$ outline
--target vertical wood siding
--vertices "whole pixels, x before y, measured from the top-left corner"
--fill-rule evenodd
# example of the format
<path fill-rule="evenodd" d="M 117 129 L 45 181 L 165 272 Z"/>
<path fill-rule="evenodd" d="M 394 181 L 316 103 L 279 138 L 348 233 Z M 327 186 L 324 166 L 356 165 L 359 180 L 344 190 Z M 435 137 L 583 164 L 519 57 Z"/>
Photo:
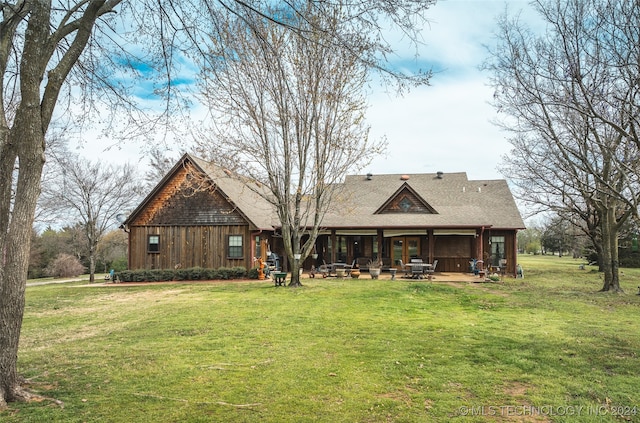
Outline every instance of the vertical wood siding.
<path fill-rule="evenodd" d="M 234 226 L 143 226 L 131 227 L 130 238 L 130 269 L 172 269 L 178 267 L 186 268 L 193 267 L 213 268 L 241 266 L 249 268 L 253 265 L 250 253 L 250 230 L 248 225 L 238 225 Z M 244 258 L 239 259 L 231 259 L 227 257 L 227 244 L 229 235 L 243 235 Z M 148 253 L 147 248 L 147 241 L 148 235 L 160 235 L 160 253 Z"/>

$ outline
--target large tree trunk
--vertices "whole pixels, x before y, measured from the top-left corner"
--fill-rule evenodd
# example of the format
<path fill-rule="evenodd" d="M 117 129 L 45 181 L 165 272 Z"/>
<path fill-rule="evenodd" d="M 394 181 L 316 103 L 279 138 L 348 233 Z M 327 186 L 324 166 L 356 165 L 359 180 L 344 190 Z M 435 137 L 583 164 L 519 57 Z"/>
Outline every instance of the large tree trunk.
<path fill-rule="evenodd" d="M 622 292 L 619 282 L 618 238 L 618 233 L 615 212 L 615 208 L 608 207 L 603 211 L 602 226 L 603 265 L 604 281 L 601 291 L 606 292 L 610 291 L 615 292 Z"/>
<path fill-rule="evenodd" d="M 20 387 L 17 371 L 17 355 L 24 310 L 26 284 L 32 228 L 36 205 L 40 190 L 40 182 L 44 161 L 44 136 L 40 119 L 39 109 L 36 102 L 36 107 L 23 107 L 18 111 L 14 125 L 9 135 L 9 143 L 17 147 L 18 171 L 14 206 L 6 235 L 6 240 L 0 284 L 0 408 L 5 407 L 7 402 L 23 399 L 29 396 Z"/>
<path fill-rule="evenodd" d="M 300 271 L 299 273 L 300 266 L 299 261 L 294 260 L 292 261 L 291 270 L 291 280 L 288 286 L 293 287 L 297 287 L 302 286 L 302 284 L 300 280 Z"/>
<path fill-rule="evenodd" d="M 94 283 L 95 279 L 95 273 L 96 261 L 95 257 L 96 253 L 96 247 L 94 244 L 93 240 L 91 238 L 90 243 L 89 265 L 89 271 L 90 277 L 89 281 L 90 283 Z"/>
<path fill-rule="evenodd" d="M 1 198 L 3 203 L 0 207 L 0 230 L 5 238 L 0 243 L 0 247 L 4 247 L 3 270 L 0 287 L 0 408 L 6 406 L 6 402 L 28 398 L 28 394 L 21 389 L 17 372 L 17 362 L 18 348 L 23 318 L 31 236 L 36 205 L 40 192 L 40 184 L 44 162 L 45 133 L 51 118 L 51 103 L 41 102 L 41 83 L 46 68 L 49 27 L 50 5 L 45 2 L 34 2 L 27 26 L 20 68 L 20 99 L 11 128 L 5 126 L 6 139 L 0 140 L 4 144 L 0 152 L 3 176 L 2 183 L 9 183 L 12 187 L 15 176 L 15 196 L 10 209 L 11 199 Z M 57 90 L 48 99 L 55 100 Z M 48 78 L 56 79 L 51 72 Z"/>

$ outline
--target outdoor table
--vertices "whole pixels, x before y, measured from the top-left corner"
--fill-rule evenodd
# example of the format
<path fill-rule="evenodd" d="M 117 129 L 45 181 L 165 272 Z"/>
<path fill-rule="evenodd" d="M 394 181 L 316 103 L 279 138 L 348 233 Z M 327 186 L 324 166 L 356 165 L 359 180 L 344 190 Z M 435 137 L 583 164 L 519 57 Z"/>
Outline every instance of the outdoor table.
<path fill-rule="evenodd" d="M 272 272 L 276 288 L 278 286 L 284 286 L 286 281 L 287 273 L 285 272 Z"/>
<path fill-rule="evenodd" d="M 329 271 L 328 270 L 329 276 L 338 276 L 338 272 L 336 272 L 340 269 L 345 271 L 343 276 L 345 276 L 351 268 L 351 266 L 345 263 L 339 262 L 335 262 L 337 263 L 332 263 L 328 265 L 327 264 Z"/>
<path fill-rule="evenodd" d="M 432 264 L 428 263 L 417 262 L 415 263 L 409 263 L 405 266 L 407 266 L 411 268 L 411 274 L 412 278 L 416 279 L 419 278 L 421 279 L 426 272 L 432 267 Z"/>

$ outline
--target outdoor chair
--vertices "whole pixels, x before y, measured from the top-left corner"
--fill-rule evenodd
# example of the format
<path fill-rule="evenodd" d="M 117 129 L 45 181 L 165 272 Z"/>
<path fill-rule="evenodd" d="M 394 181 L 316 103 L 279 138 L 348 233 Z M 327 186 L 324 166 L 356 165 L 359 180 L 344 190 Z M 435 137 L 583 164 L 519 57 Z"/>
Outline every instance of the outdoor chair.
<path fill-rule="evenodd" d="M 356 259 L 356 263 L 361 270 L 368 270 L 369 264 L 371 261 L 371 259 L 367 257 L 360 257 Z"/>
<path fill-rule="evenodd" d="M 427 273 L 430 275 L 432 275 L 435 271 L 436 267 L 438 263 L 438 261 L 439 260 L 435 259 L 431 267 L 427 269 Z"/>
<path fill-rule="evenodd" d="M 400 259 L 396 261 L 398 262 L 397 263 L 404 275 L 404 277 L 409 277 L 409 267 L 405 265 L 401 259 Z"/>

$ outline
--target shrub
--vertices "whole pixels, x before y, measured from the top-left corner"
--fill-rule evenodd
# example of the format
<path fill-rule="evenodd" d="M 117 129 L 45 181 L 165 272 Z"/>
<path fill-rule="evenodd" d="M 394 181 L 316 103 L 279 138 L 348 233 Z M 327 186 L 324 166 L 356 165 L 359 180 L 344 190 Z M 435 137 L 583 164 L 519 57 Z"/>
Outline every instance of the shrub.
<path fill-rule="evenodd" d="M 188 279 L 191 280 L 200 280 L 207 279 L 207 274 L 206 269 L 204 269 L 200 267 L 194 267 L 186 270 L 188 270 Z"/>
<path fill-rule="evenodd" d="M 181 268 L 174 271 L 174 278 L 175 280 L 180 281 L 189 280 L 190 276 L 190 270 L 188 269 L 183 269 Z"/>
<path fill-rule="evenodd" d="M 640 253 L 636 252 L 624 252 L 620 251 L 619 257 L 620 267 L 631 268 L 640 268 Z"/>
<path fill-rule="evenodd" d="M 221 279 L 226 280 L 231 279 L 232 275 L 232 271 L 230 268 L 222 267 L 221 267 L 217 269 L 217 271 L 218 277 L 215 279 Z"/>
<path fill-rule="evenodd" d="M 47 275 L 54 277 L 73 277 L 81 275 L 85 272 L 85 267 L 81 263 L 77 257 L 69 254 L 62 253 L 57 256 L 50 264 L 47 269 Z"/>
<path fill-rule="evenodd" d="M 247 269 L 244 267 L 240 266 L 236 266 L 236 267 L 231 268 L 231 272 L 232 278 L 236 279 L 239 278 L 245 278 L 247 275 Z"/>
<path fill-rule="evenodd" d="M 129 282 L 133 281 L 133 276 L 134 272 L 129 270 L 122 270 L 124 271 L 116 272 L 115 278 L 116 276 L 116 280 L 118 280 L 122 282 Z"/>
<path fill-rule="evenodd" d="M 231 268 L 207 269 L 199 267 L 171 270 L 173 269 L 128 270 L 124 270 L 116 273 L 116 278 L 122 282 L 151 282 L 170 281 L 174 280 L 178 281 L 203 280 L 237 279 L 249 277 L 253 279 L 257 279 L 257 269 L 253 269 L 250 275 L 246 268 L 240 266 Z"/>
<path fill-rule="evenodd" d="M 169 281 L 173 280 L 174 272 L 170 270 L 158 269 L 153 269 L 145 271 L 145 280 L 151 282 L 156 282 Z"/>

